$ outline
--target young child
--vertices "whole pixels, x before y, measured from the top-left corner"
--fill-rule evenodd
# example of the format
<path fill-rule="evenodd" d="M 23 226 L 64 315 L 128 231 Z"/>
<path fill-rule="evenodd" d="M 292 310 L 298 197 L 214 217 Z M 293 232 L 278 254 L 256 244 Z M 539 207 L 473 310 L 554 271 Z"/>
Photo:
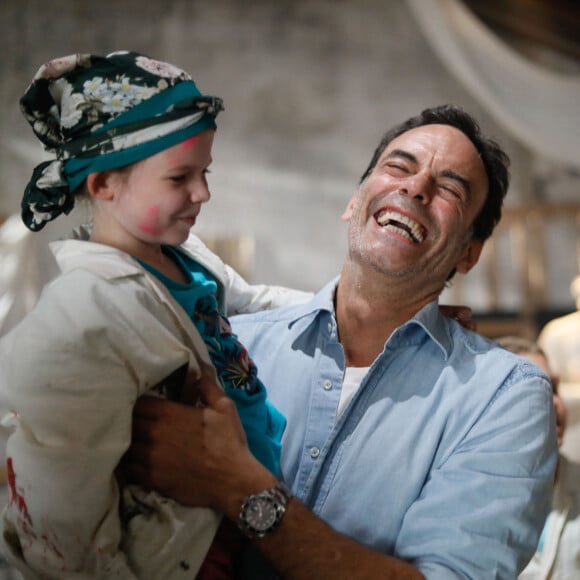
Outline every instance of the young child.
<path fill-rule="evenodd" d="M 281 435 L 286 421 L 269 403 L 252 361 L 231 331 L 225 314 L 267 308 L 306 299 L 308 294 L 275 287 L 251 286 L 189 233 L 210 195 L 206 178 L 221 99 L 202 95 L 189 75 L 173 66 L 132 52 L 116 52 L 105 57 L 79 54 L 55 60 L 41 67 L 21 100 L 21 109 L 39 139 L 57 158 L 37 166 L 22 201 L 22 218 L 28 227 L 37 232 L 49 221 L 71 210 L 78 195 L 88 196 L 92 210 L 90 240 L 68 240 L 51 244 L 62 274 L 45 288 L 36 307 L 0 342 L 0 405 L 4 423 L 12 428 L 6 448 L 10 498 L 3 515 L 3 538 L 10 561 L 28 578 L 195 578 L 220 524 L 220 515 L 208 509 L 188 508 L 135 486 L 121 486 L 114 472 L 130 442 L 132 408 L 138 396 L 155 394 L 194 404 L 195 396 L 183 388 L 185 372 L 217 378 L 236 403 L 253 453 L 273 472 L 278 473 Z"/>

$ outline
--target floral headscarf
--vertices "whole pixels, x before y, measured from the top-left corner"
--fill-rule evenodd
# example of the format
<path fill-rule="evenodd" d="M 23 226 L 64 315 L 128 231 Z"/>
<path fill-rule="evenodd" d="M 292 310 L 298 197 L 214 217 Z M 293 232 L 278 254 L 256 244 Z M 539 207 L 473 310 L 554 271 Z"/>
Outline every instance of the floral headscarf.
<path fill-rule="evenodd" d="M 56 159 L 42 163 L 36 167 L 26 188 L 22 202 L 22 219 L 29 230 L 40 231 L 45 224 L 63 213 L 68 214 L 74 206 L 74 192 L 83 182 L 89 173 L 117 168 L 144 159 L 208 129 L 216 129 L 215 117 L 223 107 L 221 98 L 202 95 L 191 77 L 185 72 L 170 64 L 154 60 L 134 52 L 115 52 L 105 57 L 87 54 L 76 54 L 53 60 L 41 67 L 20 101 L 22 113 L 46 149 L 56 154 Z"/>

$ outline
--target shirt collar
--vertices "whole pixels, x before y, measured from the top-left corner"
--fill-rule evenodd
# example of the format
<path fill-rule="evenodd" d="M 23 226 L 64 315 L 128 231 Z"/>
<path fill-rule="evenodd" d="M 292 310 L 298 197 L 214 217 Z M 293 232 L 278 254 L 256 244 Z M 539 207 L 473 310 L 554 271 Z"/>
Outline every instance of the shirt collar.
<path fill-rule="evenodd" d="M 438 299 L 436 299 L 426 305 L 416 313 L 414 317 L 399 328 L 398 331 L 401 331 L 401 336 L 407 336 L 411 339 L 417 335 L 417 331 L 424 333 L 434 341 L 442 351 L 445 359 L 450 356 L 452 349 L 452 341 L 450 329 L 449 320 L 440 312 Z"/>
<path fill-rule="evenodd" d="M 339 279 L 338 275 L 325 286 L 309 301 L 303 304 L 299 309 L 299 313 L 296 317 L 295 322 L 300 319 L 321 311 L 326 312 L 334 316 L 334 298 Z"/>
<path fill-rule="evenodd" d="M 434 300 L 423 307 L 413 318 L 402 325 L 392 334 L 388 341 L 393 346 L 403 346 L 409 344 L 415 344 L 424 339 L 425 334 L 438 345 L 446 359 L 450 356 L 452 349 L 452 341 L 450 329 L 450 321 L 440 312 L 438 300 Z M 326 312 L 335 319 L 334 298 L 339 277 L 337 276 L 315 295 L 312 300 L 297 308 L 297 313 L 290 326 L 294 325 L 300 320 L 308 318 L 309 320 L 300 331 L 303 332 L 313 323 L 319 313 Z"/>

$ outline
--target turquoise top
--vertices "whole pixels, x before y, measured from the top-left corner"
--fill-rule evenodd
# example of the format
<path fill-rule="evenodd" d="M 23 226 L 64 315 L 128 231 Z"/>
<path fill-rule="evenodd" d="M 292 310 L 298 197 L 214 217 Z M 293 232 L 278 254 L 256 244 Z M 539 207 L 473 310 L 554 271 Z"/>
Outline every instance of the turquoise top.
<path fill-rule="evenodd" d="M 174 281 L 146 263 L 138 260 L 140 264 L 163 283 L 175 299 L 191 318 L 207 346 L 209 354 L 225 392 L 235 401 L 250 449 L 257 459 L 275 475 L 279 474 L 280 465 L 281 439 L 286 423 L 285 417 L 268 401 L 265 387 L 257 376 L 257 368 L 245 348 L 233 333 L 228 319 L 218 312 L 217 289 L 217 282 L 208 270 L 185 253 L 169 246 L 164 246 L 164 252 L 173 258 L 182 269 L 188 279 L 188 283 L 182 284 Z"/>

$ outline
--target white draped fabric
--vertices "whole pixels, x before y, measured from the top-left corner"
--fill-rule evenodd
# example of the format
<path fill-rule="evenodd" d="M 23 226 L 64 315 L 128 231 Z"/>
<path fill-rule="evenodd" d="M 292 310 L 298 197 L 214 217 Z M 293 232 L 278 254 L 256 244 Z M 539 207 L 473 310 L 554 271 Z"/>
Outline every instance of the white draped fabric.
<path fill-rule="evenodd" d="M 580 74 L 565 74 L 538 65 L 523 57 L 490 31 L 460 0 L 407 0 L 413 14 L 430 44 L 448 69 L 473 95 L 496 121 L 508 130 L 516 140 L 533 152 L 572 167 L 580 167 Z"/>
<path fill-rule="evenodd" d="M 0 336 L 4 334 L 9 330 L 33 307 L 37 300 L 44 283 L 59 270 L 47 247 L 47 238 L 44 233 L 34 234 L 24 226 L 19 215 L 15 215 L 8 218 L 0 227 Z"/>

